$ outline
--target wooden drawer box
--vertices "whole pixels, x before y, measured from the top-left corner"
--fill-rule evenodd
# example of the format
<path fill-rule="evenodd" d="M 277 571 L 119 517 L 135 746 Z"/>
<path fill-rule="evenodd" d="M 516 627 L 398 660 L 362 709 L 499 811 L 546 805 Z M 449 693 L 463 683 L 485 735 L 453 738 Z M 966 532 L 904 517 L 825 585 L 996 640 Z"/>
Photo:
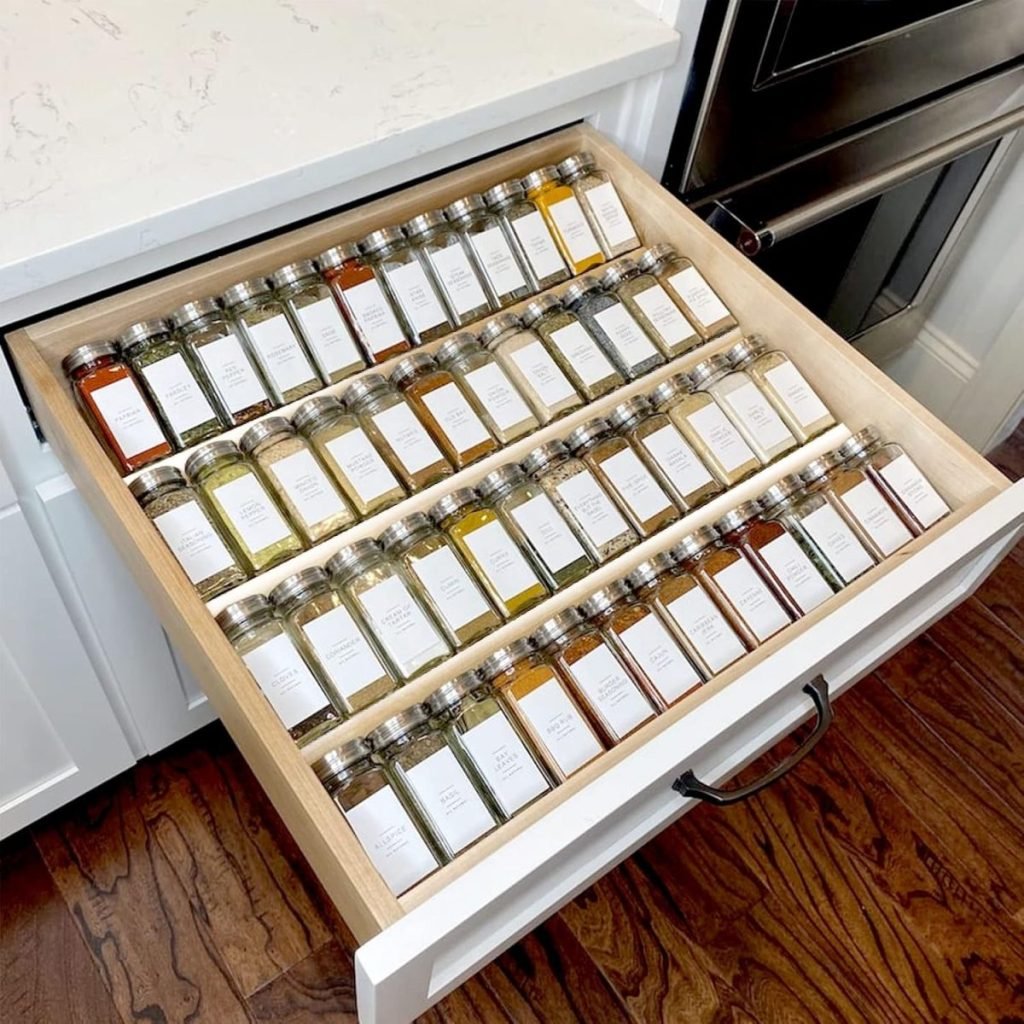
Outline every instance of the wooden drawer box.
<path fill-rule="evenodd" d="M 803 686 L 821 672 L 835 695 L 969 594 L 1020 534 L 1024 520 L 1024 483 L 1015 486 L 685 209 L 612 145 L 580 125 L 328 219 L 20 330 L 9 338 L 10 348 L 45 433 L 105 527 L 359 941 L 357 976 L 361 1021 L 394 1023 L 414 1017 L 693 804 L 670 789 L 673 778 L 688 768 L 710 783 L 727 778 L 811 712 Z M 305 554 L 205 607 L 103 453 L 75 406 L 60 368 L 61 358 L 77 344 L 110 336 L 134 321 L 163 314 L 183 302 L 413 215 L 580 149 L 588 147 L 611 173 L 646 243 L 668 241 L 693 259 L 737 315 L 744 330 L 762 332 L 790 354 L 841 421 L 833 430 L 490 636 L 300 751 L 293 744 L 210 614 L 241 593 L 264 592 L 295 567 L 320 563 L 344 541 L 377 534 L 389 522 L 521 455 L 545 438 L 558 435 L 733 340 L 722 339 L 635 383 Z M 826 603 L 595 762 L 400 899 L 391 895 L 307 764 L 328 746 L 369 729 L 532 626 L 592 591 L 807 461 L 869 422 L 904 445 L 954 509 L 953 514 Z"/>

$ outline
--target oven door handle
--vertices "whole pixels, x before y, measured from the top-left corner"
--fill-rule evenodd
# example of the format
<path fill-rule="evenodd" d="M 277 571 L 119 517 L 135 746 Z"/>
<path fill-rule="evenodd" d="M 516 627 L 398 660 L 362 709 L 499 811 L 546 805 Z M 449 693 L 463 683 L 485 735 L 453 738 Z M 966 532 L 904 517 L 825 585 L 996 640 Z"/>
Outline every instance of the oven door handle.
<path fill-rule="evenodd" d="M 1024 125 L 1024 107 L 1020 107 L 944 141 L 894 165 L 772 219 L 757 227 L 740 222 L 736 246 L 749 256 L 755 256 L 778 242 L 905 182 L 929 170 L 955 159 Z M 740 220 L 734 210 L 725 208 L 733 222 Z"/>

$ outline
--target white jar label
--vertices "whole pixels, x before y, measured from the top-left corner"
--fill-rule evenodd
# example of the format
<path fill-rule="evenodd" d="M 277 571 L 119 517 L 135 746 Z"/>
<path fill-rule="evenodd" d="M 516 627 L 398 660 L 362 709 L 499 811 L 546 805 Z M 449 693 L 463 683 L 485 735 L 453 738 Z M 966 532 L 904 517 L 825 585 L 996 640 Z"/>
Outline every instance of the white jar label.
<path fill-rule="evenodd" d="M 440 305 L 422 266 L 415 260 L 402 266 L 385 271 L 388 280 L 411 326 L 419 333 L 427 331 L 436 326 L 447 322 L 447 318 Z"/>
<path fill-rule="evenodd" d="M 294 508 L 307 527 L 313 527 L 328 518 L 348 512 L 345 505 L 327 474 L 309 451 L 300 451 L 270 464 L 270 470 L 290 500 Z"/>
<path fill-rule="evenodd" d="M 843 494 L 840 499 L 842 503 L 885 555 L 889 555 L 910 541 L 912 536 L 872 481 L 866 479 Z"/>
<path fill-rule="evenodd" d="M 411 570 L 431 598 L 453 634 L 470 622 L 490 613 L 490 609 L 480 590 L 456 556 L 449 548 L 443 547 L 423 557 L 409 562 Z"/>
<path fill-rule="evenodd" d="M 605 380 L 616 373 L 612 364 L 580 323 L 574 322 L 551 333 L 551 339 L 581 380 L 589 386 Z"/>
<path fill-rule="evenodd" d="M 505 814 L 510 817 L 517 811 L 550 788 L 546 780 L 520 738 L 504 715 L 500 711 L 461 735 L 461 741 L 482 777 L 487 783 Z"/>
<path fill-rule="evenodd" d="M 245 328 L 270 377 L 282 394 L 293 388 L 318 378 L 284 314 L 281 314 Z"/>
<path fill-rule="evenodd" d="M 924 528 L 931 526 L 950 511 L 949 507 L 909 456 L 903 453 L 880 470 L 881 475 L 907 509 Z"/>
<path fill-rule="evenodd" d="M 569 669 L 574 679 L 611 732 L 618 740 L 642 723 L 653 717 L 655 713 L 653 708 L 619 660 L 604 643 L 575 662 Z"/>
<path fill-rule="evenodd" d="M 574 195 L 546 207 L 573 262 L 577 264 L 601 253 L 600 247 L 578 201 Z"/>
<path fill-rule="evenodd" d="M 600 463 L 600 468 L 632 512 L 638 522 L 643 523 L 673 507 L 673 503 L 648 469 L 632 450 L 624 449 Z"/>
<path fill-rule="evenodd" d="M 738 561 L 714 574 L 714 580 L 736 611 L 759 641 L 766 640 L 791 622 L 790 616 L 770 591 L 751 565 L 742 556 Z"/>
<path fill-rule="evenodd" d="M 465 453 L 478 445 L 491 440 L 491 435 L 458 386 L 453 382 L 422 395 L 423 402 L 454 449 L 460 453 Z"/>
<path fill-rule="evenodd" d="M 643 438 L 642 443 L 659 468 L 672 483 L 680 495 L 685 496 L 696 492 L 714 479 L 674 425 L 668 424 Z"/>
<path fill-rule="evenodd" d="M 399 488 L 399 482 L 362 429 L 356 428 L 327 442 L 325 446 L 344 474 L 362 502 L 369 504 L 381 495 Z"/>
<path fill-rule="evenodd" d="M 262 484 L 252 472 L 246 474 L 216 488 L 212 492 L 216 501 L 222 508 L 250 552 L 258 552 L 291 536 L 291 529 L 270 498 Z"/>
<path fill-rule="evenodd" d="M 744 645 L 720 610 L 702 589 L 695 587 L 666 606 L 667 611 L 682 632 L 690 641 L 712 674 L 717 673 L 743 656 L 746 652 Z"/>
<path fill-rule="evenodd" d="M 468 236 L 478 258 L 496 295 L 502 297 L 526 287 L 527 283 L 505 236 L 501 228 L 497 226 Z"/>
<path fill-rule="evenodd" d="M 494 827 L 495 822 L 466 773 L 450 749 L 445 748 L 434 753 L 415 766 L 405 771 L 404 776 L 415 793 L 421 808 L 455 855 Z"/>
<path fill-rule="evenodd" d="M 831 415 L 825 405 L 793 363 L 788 360 L 778 366 L 768 370 L 763 375 L 798 423 L 805 428 L 825 418 L 831 419 Z"/>
<path fill-rule="evenodd" d="M 427 662 L 448 652 L 448 646 L 413 598 L 400 578 L 394 576 L 357 595 L 373 633 L 395 665 L 402 669 L 404 676 L 411 675 Z"/>
<path fill-rule="evenodd" d="M 511 357 L 521 373 L 546 406 L 553 407 L 566 400 L 575 397 L 577 393 L 571 383 L 558 367 L 551 356 L 539 341 L 534 341 L 512 352 Z"/>
<path fill-rule="evenodd" d="M 384 436 L 394 453 L 409 474 L 414 474 L 422 469 L 444 461 L 443 456 L 423 426 L 409 407 L 403 403 L 396 405 L 373 416 L 374 422 Z"/>
<path fill-rule="evenodd" d="M 802 518 L 801 524 L 811 539 L 823 553 L 831 565 L 847 584 L 875 565 L 874 559 L 835 509 L 827 504 Z"/>
<path fill-rule="evenodd" d="M 731 316 L 728 309 L 700 273 L 696 267 L 690 266 L 669 278 L 668 283 L 679 296 L 691 312 L 705 328 Z"/>
<path fill-rule="evenodd" d="M 225 406 L 230 412 L 235 413 L 267 400 L 268 396 L 245 354 L 237 337 L 231 334 L 205 344 L 197 350 L 202 363 L 214 384 Z"/>
<path fill-rule="evenodd" d="M 533 413 L 500 366 L 495 363 L 489 363 L 467 373 L 464 379 L 497 427 L 503 431 L 513 428 L 534 417 Z"/>
<path fill-rule="evenodd" d="M 637 234 L 614 186 L 610 181 L 586 190 L 585 196 L 589 206 L 603 233 L 609 247 L 613 248 L 637 239 Z"/>
<path fill-rule="evenodd" d="M 326 376 L 345 368 L 362 364 L 363 360 L 344 320 L 333 299 L 328 297 L 296 309 L 297 316 L 313 350 Z"/>
<path fill-rule="evenodd" d="M 628 532 L 630 527 L 589 471 L 584 471 L 556 485 L 557 492 L 566 504 L 594 547 L 598 548 Z"/>
<path fill-rule="evenodd" d="M 556 680 L 552 680 L 540 685 L 529 694 L 518 699 L 517 705 L 564 775 L 568 776 L 600 754 L 604 750 L 578 709 Z"/>
<path fill-rule="evenodd" d="M 791 536 L 784 535 L 762 547 L 759 553 L 779 581 L 784 590 L 789 594 L 800 609 L 806 614 L 831 597 L 833 592 L 812 562 Z"/>
<path fill-rule="evenodd" d="M 128 458 L 167 443 L 163 433 L 145 401 L 134 379 L 126 378 L 92 391 L 91 397 L 122 452 Z"/>
<path fill-rule="evenodd" d="M 447 295 L 452 306 L 460 316 L 483 307 L 488 307 L 487 298 L 465 251 L 457 239 L 447 247 L 429 253 L 429 258 L 443 289 Z"/>
<path fill-rule="evenodd" d="M 463 539 L 470 551 L 477 566 L 503 601 L 511 600 L 541 583 L 535 573 L 501 522 L 496 520 L 464 535 Z"/>
<path fill-rule="evenodd" d="M 363 848 L 393 894 L 399 895 L 438 868 L 436 859 L 390 786 L 385 786 L 352 809 L 342 812 Z"/>
<path fill-rule="evenodd" d="M 660 284 L 656 284 L 651 287 L 634 295 L 633 299 L 666 345 L 673 348 L 698 336 L 691 325 Z"/>
<path fill-rule="evenodd" d="M 670 704 L 702 682 L 701 678 L 689 661 L 665 625 L 652 613 L 620 634 L 619 638 L 644 674 L 666 703 Z"/>
<path fill-rule="evenodd" d="M 214 411 L 189 369 L 182 355 L 176 353 L 164 359 L 143 368 L 142 372 L 148 384 L 157 398 L 160 406 L 174 431 L 180 436 L 197 425 L 216 419 Z"/>
<path fill-rule="evenodd" d="M 382 679 L 389 675 L 346 607 L 338 606 L 304 625 L 302 629 L 331 682 L 343 696 L 350 697 L 365 687 Z"/>
<path fill-rule="evenodd" d="M 658 356 L 658 351 L 635 319 L 621 303 L 617 303 L 595 314 L 595 319 L 617 350 L 624 364 L 630 367 L 636 367 L 651 358 Z"/>
<path fill-rule="evenodd" d="M 720 389 L 716 393 L 716 397 L 720 395 L 758 445 L 768 453 L 782 444 L 795 444 L 795 438 L 776 411 L 772 408 L 765 396 L 753 382 L 748 382 L 730 390 Z"/>
<path fill-rule="evenodd" d="M 372 279 L 342 291 L 348 309 L 361 334 L 362 339 L 371 353 L 378 354 L 406 341 L 405 334 L 376 279 Z"/>
<path fill-rule="evenodd" d="M 315 678 L 287 635 L 280 634 L 243 655 L 242 659 L 286 728 L 290 729 L 326 707 L 329 703 Z"/>
<path fill-rule="evenodd" d="M 586 557 L 586 553 L 579 541 L 573 534 L 555 505 L 546 494 L 540 494 L 511 510 L 512 517 L 548 570 L 553 575 L 569 564 Z"/>
<path fill-rule="evenodd" d="M 198 584 L 234 564 L 234 559 L 196 501 L 191 501 L 156 517 L 153 522 L 192 583 Z"/>
<path fill-rule="evenodd" d="M 688 422 L 700 436 L 726 473 L 752 461 L 759 462 L 754 453 L 718 405 L 712 403 L 686 417 Z"/>
<path fill-rule="evenodd" d="M 542 281 L 565 270 L 565 264 L 551 236 L 549 228 L 539 212 L 534 211 L 511 222 L 513 230 L 538 280 Z"/>

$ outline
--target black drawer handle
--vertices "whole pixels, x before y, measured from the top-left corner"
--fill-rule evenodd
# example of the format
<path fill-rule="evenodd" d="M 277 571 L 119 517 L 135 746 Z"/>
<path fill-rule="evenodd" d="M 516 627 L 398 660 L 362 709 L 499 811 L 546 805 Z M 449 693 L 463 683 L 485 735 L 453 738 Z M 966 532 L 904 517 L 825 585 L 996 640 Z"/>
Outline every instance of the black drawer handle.
<path fill-rule="evenodd" d="M 833 719 L 833 711 L 829 698 L 828 682 L 819 674 L 803 688 L 803 692 L 809 695 L 814 703 L 817 719 L 814 729 L 795 751 L 757 780 L 746 785 L 730 790 L 710 786 L 698 780 L 692 770 L 687 770 L 674 781 L 672 788 L 686 798 L 698 798 L 717 806 L 726 806 L 740 802 L 751 797 L 784 776 L 806 757 L 823 736 Z"/>

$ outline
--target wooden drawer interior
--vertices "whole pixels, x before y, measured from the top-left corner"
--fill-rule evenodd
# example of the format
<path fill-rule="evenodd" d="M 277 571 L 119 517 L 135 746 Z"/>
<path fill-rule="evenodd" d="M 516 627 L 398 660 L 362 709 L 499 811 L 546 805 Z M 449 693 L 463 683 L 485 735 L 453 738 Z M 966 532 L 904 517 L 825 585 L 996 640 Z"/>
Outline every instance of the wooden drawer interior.
<path fill-rule="evenodd" d="M 9 337 L 12 353 L 44 431 L 136 576 L 176 646 L 182 652 L 356 936 L 365 941 L 536 819 L 659 731 L 858 592 L 882 584 L 889 569 L 1009 484 L 984 460 L 697 219 L 617 149 L 586 126 L 577 126 L 321 221 L 25 328 Z M 494 466 L 518 459 L 542 440 L 566 435 L 574 424 L 604 412 L 630 394 L 647 392 L 660 380 L 735 340 L 721 338 L 518 443 L 252 581 L 205 607 L 89 430 L 72 401 L 60 367 L 61 359 L 77 344 L 114 335 L 133 321 L 161 315 L 189 299 L 220 292 L 228 285 L 433 208 L 462 195 L 561 158 L 581 148 L 591 149 L 615 182 L 646 244 L 666 240 L 691 257 L 737 316 L 744 332 L 761 332 L 790 355 L 841 422 L 833 430 L 605 566 L 345 723 L 300 752 L 293 744 L 210 614 L 244 593 L 265 592 L 296 568 L 325 562 L 332 552 L 357 537 L 377 535 L 391 521 L 430 504 L 445 491 L 475 483 Z M 636 564 L 797 468 L 869 422 L 903 444 L 953 508 L 955 514 L 607 754 L 401 898 L 392 897 L 307 764 L 340 740 L 366 733 L 390 714 L 419 700 L 446 679 L 482 661 L 492 650 L 633 568 Z"/>

